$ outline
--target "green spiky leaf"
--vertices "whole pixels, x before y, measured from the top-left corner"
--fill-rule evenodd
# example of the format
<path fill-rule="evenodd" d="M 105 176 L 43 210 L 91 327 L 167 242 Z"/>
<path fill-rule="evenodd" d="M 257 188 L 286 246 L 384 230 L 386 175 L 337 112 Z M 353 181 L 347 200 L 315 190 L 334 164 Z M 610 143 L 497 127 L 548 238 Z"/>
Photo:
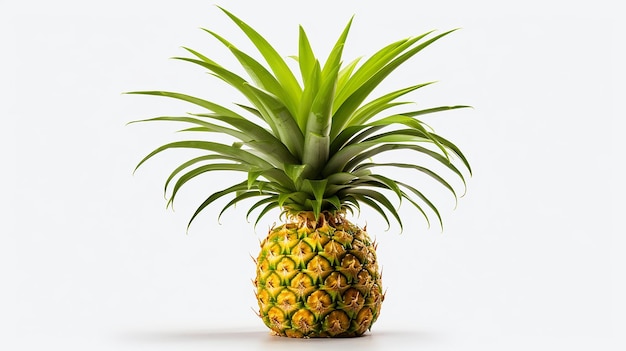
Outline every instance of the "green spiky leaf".
<path fill-rule="evenodd" d="M 199 214 L 219 199 L 229 197 L 218 218 L 228 209 L 243 201 L 259 197 L 249 208 L 246 218 L 255 213 L 257 223 L 264 215 L 277 208 L 284 212 L 311 211 L 316 218 L 324 211 L 359 212 L 362 203 L 374 209 L 390 227 L 392 218 L 403 228 L 398 208 L 387 198 L 398 199 L 398 207 L 406 200 L 425 218 L 428 226 L 433 215 L 442 224 L 441 212 L 426 196 L 419 181 L 402 182 L 398 180 L 397 171 L 403 169 L 420 172 L 451 193 L 456 201 L 458 193 L 449 177 L 459 178 L 466 191 L 466 174 L 473 174 L 468 159 L 454 143 L 436 133 L 419 118 L 435 113 L 469 107 L 465 105 L 441 106 L 402 112 L 410 102 L 397 100 L 417 93 L 432 83 L 416 84 L 376 96 L 372 96 L 396 69 L 452 31 L 435 34 L 431 32 L 393 42 L 367 57 L 348 60 L 344 66 L 343 57 L 353 19 L 349 20 L 324 61 L 316 56 L 307 33 L 300 25 L 293 71 L 285 60 L 286 55 L 279 54 L 269 41 L 247 23 L 225 9 L 220 8 L 256 49 L 257 53 L 246 53 L 235 44 L 213 30 L 202 29 L 230 52 L 245 74 L 241 75 L 193 48 L 182 48 L 192 57 L 179 57 L 175 59 L 200 67 L 234 89 L 240 95 L 232 109 L 208 99 L 170 91 L 150 90 L 130 93 L 166 97 L 189 103 L 200 110 L 184 116 L 163 116 L 145 119 L 136 122 L 168 122 L 187 125 L 178 131 L 200 135 L 199 140 L 173 141 L 159 147 L 139 161 L 137 168 L 165 150 L 186 149 L 199 153 L 176 167 L 167 178 L 164 187 L 169 206 L 184 185 L 210 172 L 231 172 L 242 174 L 231 186 L 210 194 L 191 216 L 189 226 Z M 403 162 L 386 161 L 387 153 L 403 152 Z M 225 143 L 212 138 L 219 133 L 231 139 Z M 440 168 L 430 168 L 423 160 L 436 164 Z"/>

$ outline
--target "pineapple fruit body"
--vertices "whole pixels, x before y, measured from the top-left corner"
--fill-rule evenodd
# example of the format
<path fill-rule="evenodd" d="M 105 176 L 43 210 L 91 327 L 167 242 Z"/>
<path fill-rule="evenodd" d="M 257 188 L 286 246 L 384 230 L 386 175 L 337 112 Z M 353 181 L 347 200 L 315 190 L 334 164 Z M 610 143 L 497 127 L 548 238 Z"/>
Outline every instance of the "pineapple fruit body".
<path fill-rule="evenodd" d="M 260 317 L 275 335 L 304 338 L 319 337 L 357 337 L 369 330 L 378 317 L 384 297 L 374 244 L 365 230 L 349 222 L 344 216 L 325 213 L 316 221 L 311 211 L 294 216 L 286 223 L 271 229 L 268 235 L 262 242 L 257 264 L 255 284 Z"/>

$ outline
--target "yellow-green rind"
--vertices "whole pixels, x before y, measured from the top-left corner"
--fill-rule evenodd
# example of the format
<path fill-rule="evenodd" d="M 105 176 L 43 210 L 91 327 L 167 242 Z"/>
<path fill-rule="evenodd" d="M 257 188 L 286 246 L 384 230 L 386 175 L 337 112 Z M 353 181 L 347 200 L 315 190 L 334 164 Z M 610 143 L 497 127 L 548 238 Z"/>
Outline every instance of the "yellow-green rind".
<path fill-rule="evenodd" d="M 288 223 L 272 228 L 261 244 L 261 250 L 257 260 L 256 285 L 260 317 L 275 335 L 300 338 L 327 337 L 357 337 L 369 330 L 380 314 L 381 305 L 384 298 L 374 245 L 365 230 L 349 222 L 341 215 L 322 214 L 316 222 L 311 212 L 292 217 Z"/>

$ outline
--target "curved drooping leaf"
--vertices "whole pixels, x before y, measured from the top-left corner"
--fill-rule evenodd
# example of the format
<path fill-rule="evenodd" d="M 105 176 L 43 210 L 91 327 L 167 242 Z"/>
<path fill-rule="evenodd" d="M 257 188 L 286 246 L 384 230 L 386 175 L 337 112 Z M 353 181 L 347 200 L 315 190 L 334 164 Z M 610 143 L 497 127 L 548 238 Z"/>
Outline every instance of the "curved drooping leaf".
<path fill-rule="evenodd" d="M 371 118 L 390 108 L 397 106 L 405 103 L 391 103 L 396 99 L 411 92 L 434 83 L 435 82 L 428 82 L 401 89 L 384 95 L 368 103 L 357 109 L 347 122 L 348 126 L 365 124 Z"/>
<path fill-rule="evenodd" d="M 250 153 L 239 148 L 214 142 L 193 140 L 191 141 L 182 141 L 169 143 L 159 147 L 143 158 L 136 167 L 135 170 L 148 160 L 157 154 L 169 149 L 182 148 L 195 149 L 214 152 L 217 154 L 232 158 L 237 158 L 242 163 L 258 167 L 263 169 L 272 168 L 272 165 L 266 161 Z"/>
<path fill-rule="evenodd" d="M 403 225 L 402 221 L 393 205 L 382 193 L 371 190 L 355 188 L 350 191 L 356 199 L 368 205 L 374 209 L 383 216 L 387 224 L 387 230 L 391 229 L 390 228 L 391 224 L 387 215 L 383 209 L 383 207 L 389 211 L 394 217 L 400 226 L 402 231 Z"/>
<path fill-rule="evenodd" d="M 472 170 L 468 160 L 458 147 L 448 140 L 436 134 L 432 133 L 431 132 L 431 136 L 437 139 L 438 142 L 443 145 L 450 150 L 457 156 L 461 159 L 463 163 L 471 175 L 472 174 Z"/>
<path fill-rule="evenodd" d="M 244 191 L 248 190 L 247 185 L 247 181 L 244 181 L 212 194 L 205 200 L 201 204 L 196 210 L 189 221 L 187 227 L 189 230 L 190 225 L 200 212 L 202 212 L 205 208 L 218 199 L 224 196 L 234 192 L 240 191 Z"/>
<path fill-rule="evenodd" d="M 397 163 L 365 163 L 367 164 L 362 164 L 356 167 L 355 170 L 365 169 L 377 167 L 387 167 L 404 168 L 413 169 L 425 174 L 435 180 L 441 184 L 451 192 L 456 202 L 457 197 L 458 197 L 453 187 L 444 179 L 436 173 L 429 169 L 425 167 L 420 166 L 411 164 Z"/>
<path fill-rule="evenodd" d="M 233 163 L 219 163 L 217 164 L 210 164 L 201 166 L 190 171 L 181 176 L 176 182 L 173 188 L 172 193 L 169 200 L 167 204 L 168 208 L 172 204 L 180 188 L 186 183 L 192 179 L 202 174 L 207 173 L 213 171 L 227 171 L 248 172 L 251 168 L 249 165 Z"/>
<path fill-rule="evenodd" d="M 425 196 L 424 197 L 423 193 L 418 190 L 410 185 L 402 182 L 398 182 L 398 186 L 399 185 L 407 189 L 420 198 L 423 202 L 427 204 L 431 210 L 435 213 L 437 218 L 438 218 L 440 225 L 443 230 L 443 221 L 441 216 L 435 205 Z"/>
<path fill-rule="evenodd" d="M 225 156 L 221 155 L 204 155 L 192 159 L 182 164 L 173 171 L 167 179 L 164 186 L 164 194 L 166 193 L 169 185 L 172 180 L 181 172 L 185 169 L 193 165 L 203 161 L 216 160 L 226 160 L 238 162 L 238 159 L 233 157 L 229 158 Z"/>
<path fill-rule="evenodd" d="M 249 198 L 263 196 L 269 196 L 258 191 L 251 190 L 249 191 L 245 191 L 238 195 L 225 205 L 220 212 L 218 216 L 218 221 L 226 210 L 235 205 L 241 201 Z"/>
<path fill-rule="evenodd" d="M 134 91 L 132 92 L 126 92 L 126 94 L 152 95 L 157 96 L 161 96 L 168 97 L 184 101 L 203 107 L 218 114 L 225 116 L 232 117 L 245 120 L 245 118 L 237 113 L 218 104 L 202 99 L 185 94 L 178 93 L 174 92 L 164 91 Z"/>
<path fill-rule="evenodd" d="M 361 177 L 359 178 L 366 181 L 373 180 L 379 183 L 384 185 L 384 188 L 394 191 L 398 198 L 399 202 L 401 202 L 403 197 L 402 192 L 398 186 L 395 180 L 391 179 L 380 174 L 373 174 Z"/>
<path fill-rule="evenodd" d="M 274 197 L 269 198 L 268 204 L 261 211 L 258 215 L 256 220 L 254 224 L 255 228 L 263 217 L 270 211 L 273 209 L 278 208 L 278 204 L 276 202 L 276 196 L 272 196 Z"/>
<path fill-rule="evenodd" d="M 354 157 L 344 165 L 343 169 L 348 172 L 352 170 L 364 161 L 372 157 L 388 151 L 399 150 L 404 149 L 414 151 L 427 156 L 435 160 L 453 172 L 465 183 L 465 178 L 456 166 L 447 158 L 434 151 L 418 145 L 404 144 L 385 144 L 364 152 Z"/>
<path fill-rule="evenodd" d="M 331 151 L 332 153 L 336 152 L 350 141 L 350 143 L 356 143 L 375 132 L 385 127 L 391 126 L 395 124 L 401 124 L 410 127 L 414 127 L 416 123 L 422 126 L 423 122 L 412 117 L 438 112 L 462 108 L 467 108 L 470 106 L 460 105 L 453 106 L 442 106 L 392 115 L 375 121 L 364 124 L 359 124 L 351 125 L 343 130 L 332 142 L 331 147 Z M 421 126 L 420 130 L 425 130 L 425 128 Z M 435 138 L 431 135 L 434 133 L 429 133 L 429 136 Z M 365 132 L 361 132 L 364 130 L 368 130 Z"/>

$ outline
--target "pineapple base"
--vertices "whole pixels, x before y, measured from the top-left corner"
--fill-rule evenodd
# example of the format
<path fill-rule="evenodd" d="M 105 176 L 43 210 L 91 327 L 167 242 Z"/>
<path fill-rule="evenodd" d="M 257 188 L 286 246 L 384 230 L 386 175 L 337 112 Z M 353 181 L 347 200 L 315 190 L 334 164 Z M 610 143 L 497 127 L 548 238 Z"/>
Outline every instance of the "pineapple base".
<path fill-rule="evenodd" d="M 304 212 L 289 217 L 287 223 L 270 229 L 268 236 L 262 241 L 257 263 L 255 284 L 260 316 L 274 335 L 301 338 L 326 337 L 357 337 L 366 332 L 378 318 L 384 296 L 376 257 L 375 248 L 365 230 L 347 221 L 342 214 L 321 213 L 317 222 L 311 212 Z"/>

